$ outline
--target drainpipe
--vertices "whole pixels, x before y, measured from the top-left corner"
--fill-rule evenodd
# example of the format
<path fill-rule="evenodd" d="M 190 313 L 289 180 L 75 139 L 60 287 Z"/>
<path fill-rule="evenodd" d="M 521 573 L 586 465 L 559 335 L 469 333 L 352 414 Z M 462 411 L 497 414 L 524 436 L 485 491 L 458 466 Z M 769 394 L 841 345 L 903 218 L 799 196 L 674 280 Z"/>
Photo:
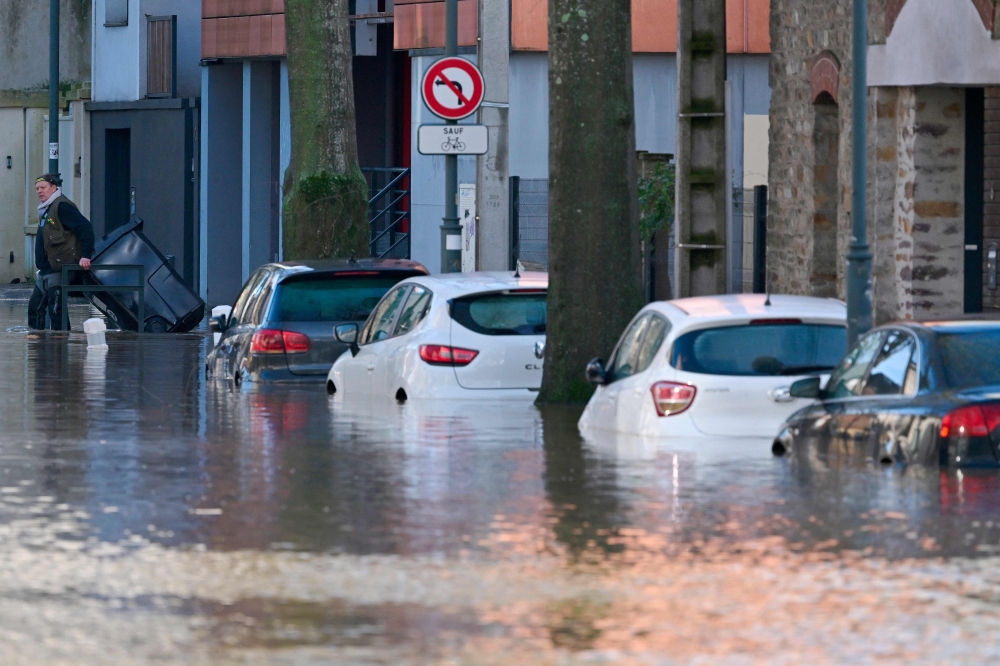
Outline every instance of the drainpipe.
<path fill-rule="evenodd" d="M 48 173 L 58 174 L 59 170 L 59 75 L 60 0 L 50 0 L 50 56 L 49 79 L 49 150 Z"/>
<path fill-rule="evenodd" d="M 867 238 L 867 26 L 867 0 L 853 0 L 853 89 L 852 204 L 852 236 L 847 257 L 847 346 L 852 345 L 865 333 L 872 328 L 872 286 L 871 269 L 872 257 Z"/>

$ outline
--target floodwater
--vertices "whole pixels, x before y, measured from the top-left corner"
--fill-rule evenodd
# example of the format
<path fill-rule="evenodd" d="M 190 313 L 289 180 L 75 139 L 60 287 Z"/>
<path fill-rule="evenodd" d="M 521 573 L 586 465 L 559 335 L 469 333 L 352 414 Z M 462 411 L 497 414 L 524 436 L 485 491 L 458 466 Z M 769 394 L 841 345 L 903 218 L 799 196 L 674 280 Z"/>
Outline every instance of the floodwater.
<path fill-rule="evenodd" d="M 208 336 L 148 336 L 108 333 L 109 351 L 87 350 L 84 334 L 23 332 L 27 291 L 0 291 L 0 412 L 3 416 L 0 482 L 0 664 L 26 664 L 518 664 L 678 664 L 989 663 L 1000 656 L 1000 474 L 826 463 L 772 458 L 767 442 L 660 442 L 609 436 L 581 439 L 575 427 L 578 411 L 501 404 L 373 403 L 328 399 L 322 385 L 241 390 L 204 381 L 203 368 Z M 76 330 L 89 306 L 71 306 Z"/>

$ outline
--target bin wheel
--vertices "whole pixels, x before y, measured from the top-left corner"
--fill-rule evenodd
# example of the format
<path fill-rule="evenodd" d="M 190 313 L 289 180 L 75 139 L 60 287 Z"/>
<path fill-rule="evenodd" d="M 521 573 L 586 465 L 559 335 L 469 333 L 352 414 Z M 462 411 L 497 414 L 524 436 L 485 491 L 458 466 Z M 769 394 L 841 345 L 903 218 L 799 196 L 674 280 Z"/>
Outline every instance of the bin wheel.
<path fill-rule="evenodd" d="M 146 317 L 144 329 L 146 333 L 164 333 L 168 331 L 170 325 L 166 319 L 160 316 L 152 316 L 147 318 Z"/>

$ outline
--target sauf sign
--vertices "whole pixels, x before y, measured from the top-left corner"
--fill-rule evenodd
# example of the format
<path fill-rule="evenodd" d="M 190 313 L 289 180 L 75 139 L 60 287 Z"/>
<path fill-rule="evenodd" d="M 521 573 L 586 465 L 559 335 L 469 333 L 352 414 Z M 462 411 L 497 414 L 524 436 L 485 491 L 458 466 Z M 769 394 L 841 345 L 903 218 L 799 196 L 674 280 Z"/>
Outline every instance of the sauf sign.
<path fill-rule="evenodd" d="M 486 91 L 481 71 L 472 63 L 460 57 L 447 57 L 438 61 L 427 70 L 421 85 L 422 97 L 428 109 L 441 118 L 452 123 L 476 113 L 482 103 Z M 488 149 L 488 131 L 484 125 L 421 125 L 418 131 L 418 151 L 425 155 L 484 155 Z"/>

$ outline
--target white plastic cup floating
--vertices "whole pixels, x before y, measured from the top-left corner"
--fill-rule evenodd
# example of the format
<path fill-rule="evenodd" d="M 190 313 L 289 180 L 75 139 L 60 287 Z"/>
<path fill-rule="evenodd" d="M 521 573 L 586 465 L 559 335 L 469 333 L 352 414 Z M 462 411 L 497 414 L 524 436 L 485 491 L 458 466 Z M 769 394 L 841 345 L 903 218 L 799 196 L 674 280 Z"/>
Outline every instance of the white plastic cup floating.
<path fill-rule="evenodd" d="M 83 328 L 88 340 L 88 348 L 100 348 L 107 349 L 106 338 L 106 325 L 104 320 L 99 318 L 87 319 L 83 324 Z"/>

